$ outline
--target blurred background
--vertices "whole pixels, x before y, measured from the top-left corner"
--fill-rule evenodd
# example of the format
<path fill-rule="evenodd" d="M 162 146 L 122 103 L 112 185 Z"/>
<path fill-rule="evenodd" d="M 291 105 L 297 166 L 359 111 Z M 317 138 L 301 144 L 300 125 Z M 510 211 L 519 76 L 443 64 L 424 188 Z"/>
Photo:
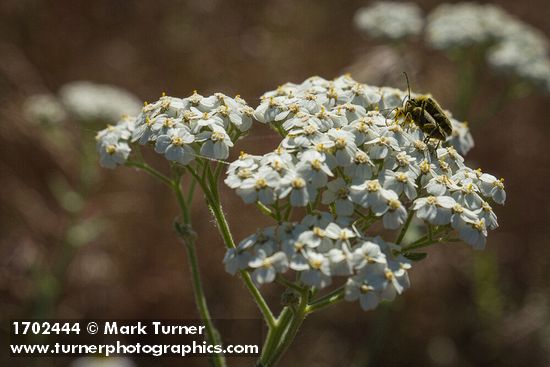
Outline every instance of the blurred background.
<path fill-rule="evenodd" d="M 395 43 L 363 33 L 353 24 L 356 11 L 370 2 L 314 0 L 299 1 L 145 0 L 132 1 L 3 0 L 0 4 L 0 313 L 3 334 L 11 318 L 197 318 L 184 250 L 171 228 L 178 211 L 170 193 L 159 183 L 131 168 L 99 169 L 92 137 L 111 117 L 71 110 L 70 83 L 81 80 L 122 88 L 116 92 L 90 87 L 91 93 L 118 97 L 127 110 L 158 98 L 162 92 L 183 98 L 193 92 L 239 94 L 254 108 L 263 93 L 289 81 L 300 82 L 314 74 L 330 79 L 349 71 L 360 82 L 406 88 L 402 72 L 407 70 L 413 91 L 432 93 L 445 108 L 462 110 L 459 119 L 468 119 L 477 146 L 466 156 L 471 165 L 505 178 L 508 197 L 505 207 L 495 208 L 501 227 L 489 235 L 487 250 L 478 253 L 465 244 L 436 246 L 410 273 L 413 286 L 396 301 L 365 314 L 356 303 L 346 303 L 309 317 L 281 366 L 550 366 L 550 196 L 548 192 L 550 174 L 548 92 L 527 88 L 501 103 L 500 94 L 512 84 L 507 76 L 492 71 L 474 57 L 461 62 L 446 53 L 427 46 L 420 36 Z M 223 271 L 224 246 L 199 195 L 193 206 L 203 278 L 213 318 L 254 318 L 260 315 L 241 282 Z M 267 223 L 222 184 L 222 197 L 235 238 L 239 240 Z M 523 2 L 508 0 L 492 2 L 549 37 L 550 3 L 546 0 Z M 233 160 L 241 149 L 257 155 L 275 147 L 279 139 L 272 131 L 256 124 L 250 138 L 238 144 L 229 160 Z M 457 97 L 464 62 L 478 67 L 467 109 Z M 12 361 L 2 346 L 0 366 L 65 366 L 71 362 L 52 359 Z M 206 366 L 206 359 L 168 361 L 151 359 L 134 363 L 139 366 Z M 47 112 L 34 113 L 28 98 L 37 94 L 50 96 Z M 281 289 L 275 285 L 262 288 L 271 304 L 278 308 Z M 441 4 L 435 0 L 416 3 L 426 14 Z M 165 159 L 151 155 L 146 158 L 161 167 Z M 252 361 L 228 360 L 235 365 L 252 365 Z"/>

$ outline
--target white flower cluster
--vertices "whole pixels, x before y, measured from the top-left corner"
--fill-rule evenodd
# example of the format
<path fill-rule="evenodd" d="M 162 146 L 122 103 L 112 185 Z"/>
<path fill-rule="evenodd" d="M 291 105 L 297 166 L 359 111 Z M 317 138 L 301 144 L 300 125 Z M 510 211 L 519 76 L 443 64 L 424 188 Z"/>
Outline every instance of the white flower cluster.
<path fill-rule="evenodd" d="M 426 29 L 426 40 L 431 47 L 438 49 L 447 50 L 475 46 L 486 47 L 490 46 L 487 52 L 487 63 L 498 70 L 507 72 L 550 91 L 550 68 L 549 47 L 547 38 L 537 30 L 508 13 L 500 7 L 490 4 L 480 4 L 467 2 L 452 4 L 441 4 L 429 14 Z"/>
<path fill-rule="evenodd" d="M 398 40 L 419 35 L 422 31 L 424 25 L 424 21 L 422 11 L 419 6 L 414 3 L 408 3 L 386 2 L 382 1 L 360 9 L 356 13 L 354 19 L 355 24 L 358 29 L 375 38 L 379 38 L 391 40 Z"/>
<path fill-rule="evenodd" d="M 394 254 L 394 250 L 399 250 L 399 246 L 384 241 L 379 237 L 374 238 L 364 237 L 348 222 L 337 221 L 330 213 L 319 212 L 307 216 L 299 223 L 284 222 L 275 226 L 263 229 L 241 241 L 237 247 L 228 251 L 224 259 L 225 267 L 229 273 L 234 274 L 240 270 L 248 270 L 257 284 L 273 283 L 277 276 L 291 270 L 299 272 L 300 280 L 303 284 L 321 289 L 331 285 L 333 277 L 347 277 L 346 290 L 346 299 L 353 301 L 359 299 L 362 308 L 366 310 L 375 308 L 381 300 L 392 300 L 396 294 L 400 294 L 410 285 L 407 271 L 410 267 L 410 261 L 403 256 Z"/>
<path fill-rule="evenodd" d="M 205 98 L 196 92 L 185 99 L 166 96 L 162 96 L 158 101 L 144 106 L 141 113 L 134 119 L 129 119 L 133 124 L 123 123 L 103 130 L 97 135 L 98 145 L 98 150 L 101 156 L 101 164 L 108 168 L 113 168 L 118 164 L 124 164 L 129 154 L 128 142 L 137 142 L 142 145 L 150 144 L 154 146 L 156 152 L 165 155 L 166 159 L 186 166 L 197 157 L 201 156 L 208 159 L 221 160 L 227 159 L 229 154 L 229 148 L 233 146 L 233 142 L 250 128 L 252 124 L 253 109 L 247 105 L 245 101 L 239 97 L 231 98 L 220 93 Z"/>
<path fill-rule="evenodd" d="M 506 26 L 501 28 L 500 38 L 497 43 L 488 50 L 487 56 L 487 60 L 490 65 L 497 70 L 514 75 L 523 80 L 528 81 L 544 90 L 550 93 L 550 60 L 549 53 L 550 49 L 548 39 L 540 32 L 529 25 L 522 22 L 518 19 L 512 17 L 507 14 L 503 16 Z"/>
<path fill-rule="evenodd" d="M 129 144 L 130 139 L 135 126 L 135 118 L 125 116 L 115 125 L 110 125 L 96 135 L 97 146 L 96 147 L 100 157 L 100 165 L 106 168 L 114 169 L 117 165 L 121 165 L 126 162 L 131 151 Z"/>
<path fill-rule="evenodd" d="M 364 263 L 359 276 L 351 256 L 366 242 L 374 242 L 362 234 L 373 222 L 380 221 L 386 229 L 394 230 L 403 226 L 410 214 L 427 224 L 428 231 L 440 234 L 456 231 L 461 239 L 478 249 L 484 247 L 488 230 L 499 226 L 490 203 L 504 204 L 505 194 L 502 180 L 465 166 L 463 157 L 447 142 L 442 144 L 425 135 L 415 124 L 406 122 L 398 112 L 406 93 L 395 89 L 373 87 L 358 83 L 346 75 L 331 81 L 314 76 L 301 84 L 288 83 L 264 95 L 253 115 L 257 120 L 271 125 L 285 136 L 277 149 L 262 156 L 243 154 L 229 166 L 226 182 L 247 203 L 258 203 L 283 225 L 260 232 L 262 241 L 253 236 L 242 242 L 237 249 L 228 251 L 225 264 L 230 272 L 246 269 L 254 272 L 254 277 L 259 284 L 272 281 L 275 273 L 291 269 L 302 273 L 302 282 L 319 287 L 329 285 L 329 276 L 341 274 L 335 269 L 346 268 L 342 275 L 351 276 L 348 285 L 348 299 L 360 298 L 364 307 L 375 304 L 390 284 L 398 294 L 404 287 L 404 263 L 399 259 L 395 265 L 387 249 L 396 249 L 393 245 L 378 245 L 385 260 Z M 292 207 L 306 207 L 309 212 L 329 210 L 331 214 L 321 215 L 321 222 L 312 222 L 309 216 L 298 225 L 284 223 Z M 302 268 L 293 263 L 291 248 L 303 255 Z M 373 288 L 377 297 L 362 299 Z M 467 139 L 453 138 L 471 143 L 471 135 L 462 133 Z M 384 274 L 387 283 L 374 281 Z M 466 128 L 453 122 L 453 127 Z"/>
<path fill-rule="evenodd" d="M 444 3 L 435 8 L 427 17 L 427 23 L 425 31 L 428 44 L 434 48 L 446 50 L 449 49 L 473 46 L 490 42 L 492 41 L 495 35 L 493 27 L 498 23 L 493 20 L 494 14 L 492 5 L 486 5 L 475 3 L 463 2 L 454 4 Z"/>
<path fill-rule="evenodd" d="M 141 107 L 141 103 L 137 97 L 125 90 L 114 86 L 108 85 L 97 84 L 87 81 L 75 81 L 66 84 L 61 88 L 59 93 L 62 101 L 65 107 L 73 116 L 79 120 L 87 122 L 91 122 L 95 121 L 100 122 L 114 123 L 120 119 L 122 115 L 129 114 L 134 115 L 140 112 Z"/>
<path fill-rule="evenodd" d="M 55 126 L 60 124 L 66 119 L 66 112 L 62 105 L 54 95 L 48 94 L 39 94 L 28 97 L 23 104 L 23 113 L 25 118 L 30 122 L 36 124 L 42 124 Z"/>

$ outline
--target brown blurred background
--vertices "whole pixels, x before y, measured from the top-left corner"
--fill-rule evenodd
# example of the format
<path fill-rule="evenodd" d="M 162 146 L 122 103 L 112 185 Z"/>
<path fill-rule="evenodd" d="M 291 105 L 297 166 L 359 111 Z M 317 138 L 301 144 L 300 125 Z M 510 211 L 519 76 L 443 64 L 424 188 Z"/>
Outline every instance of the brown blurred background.
<path fill-rule="evenodd" d="M 54 93 L 64 84 L 75 79 L 122 86 L 146 101 L 156 100 L 161 93 L 184 97 L 196 90 L 205 95 L 219 91 L 230 95 L 239 94 L 255 107 L 260 94 L 288 81 L 299 82 L 315 74 L 331 79 L 351 69 L 360 81 L 373 84 L 386 83 L 405 89 L 400 70 L 396 77 L 378 78 L 376 73 L 362 71 L 371 51 L 381 44 L 360 35 L 352 25 L 353 14 L 366 1 L 225 1 L 219 0 L 149 1 L 2 0 L 0 8 L 0 315 L 3 331 L 8 319 L 19 317 L 98 318 L 195 318 L 196 312 L 183 249 L 170 226 L 178 211 L 165 187 L 141 173 L 124 167 L 111 171 L 97 168 L 97 162 L 79 162 L 77 152 L 94 136 L 95 125 L 66 124 L 64 133 L 53 138 L 22 118 L 21 103 L 28 95 L 48 91 Z M 467 157 L 471 164 L 506 179 L 508 199 L 504 207 L 495 208 L 501 227 L 490 234 L 486 252 L 477 254 L 466 245 L 449 245 L 429 249 L 429 257 L 411 271 L 412 288 L 395 302 L 365 314 L 356 303 L 345 303 L 309 318 L 281 365 L 286 366 L 547 366 L 550 362 L 550 197 L 548 187 L 550 176 L 548 97 L 534 94 L 508 104 L 481 126 L 472 125 L 476 146 Z M 214 318 L 249 318 L 260 316 L 240 281 L 225 273 L 221 264 L 225 249 L 199 194 L 192 211 L 200 238 L 199 253 L 207 295 Z M 444 106 L 451 104 L 455 79 L 454 68 L 448 59 L 417 42 L 408 47 L 413 89 L 432 92 Z M 236 239 L 241 239 L 267 222 L 222 184 L 223 202 Z M 550 36 L 550 5 L 547 0 L 520 1 L 493 2 Z M 269 130 L 257 125 L 250 140 L 238 144 L 231 159 L 241 150 L 260 154 L 277 145 L 277 140 Z M 488 74 L 482 75 L 480 96 L 471 115 L 484 112 L 486 103 L 505 82 Z M 80 185 L 83 177 L 91 177 L 76 211 L 64 194 Z M 139 366 L 206 365 L 205 359 L 171 362 L 148 359 Z M 272 305 L 277 305 L 281 289 L 274 285 L 262 288 Z M 20 361 L 21 365 L 50 366 L 55 360 Z M 2 346 L 0 365 L 15 366 Z M 81 223 L 92 223 L 93 234 L 78 232 Z M 438 1 L 424 1 L 419 4 L 426 12 L 434 8 Z M 85 237 L 67 251 L 62 244 L 75 238 Z M 151 154 L 150 160 L 162 167 L 163 160 Z"/>

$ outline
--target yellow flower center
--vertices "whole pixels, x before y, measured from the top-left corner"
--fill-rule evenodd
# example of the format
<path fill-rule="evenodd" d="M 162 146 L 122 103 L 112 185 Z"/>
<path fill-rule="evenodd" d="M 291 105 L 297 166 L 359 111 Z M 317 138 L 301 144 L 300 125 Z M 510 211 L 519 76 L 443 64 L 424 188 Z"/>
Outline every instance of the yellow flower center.
<path fill-rule="evenodd" d="M 314 159 L 311 163 L 311 166 L 314 170 L 319 171 L 321 168 L 321 163 L 318 159 Z"/>
<path fill-rule="evenodd" d="M 309 125 L 305 127 L 304 128 L 304 133 L 307 135 L 312 135 L 317 132 L 317 128 L 313 125 Z"/>
<path fill-rule="evenodd" d="M 245 168 L 238 170 L 237 176 L 242 179 L 245 179 L 251 177 L 252 173 L 250 169 L 246 168 Z"/>
<path fill-rule="evenodd" d="M 346 147 L 347 144 L 345 139 L 340 137 L 335 140 L 335 145 L 337 149 L 341 149 Z"/>
<path fill-rule="evenodd" d="M 301 189 L 305 187 L 306 185 L 306 183 L 304 179 L 299 177 L 292 180 L 292 187 L 296 189 Z"/>
<path fill-rule="evenodd" d="M 485 228 L 485 223 L 483 219 L 481 219 L 473 223 L 473 227 L 479 232 L 483 232 Z"/>
<path fill-rule="evenodd" d="M 177 146 L 182 146 L 183 144 L 183 139 L 177 136 L 173 136 L 171 139 L 171 144 Z"/>
<path fill-rule="evenodd" d="M 408 179 L 408 177 L 405 173 L 401 172 L 397 173 L 395 176 L 396 180 L 402 183 L 406 183 Z"/>
<path fill-rule="evenodd" d="M 367 164 L 368 162 L 368 157 L 365 153 L 361 152 L 357 152 L 356 156 L 355 157 L 354 162 L 357 164 Z"/>
<path fill-rule="evenodd" d="M 368 181 L 367 186 L 367 190 L 370 192 L 376 192 L 380 190 L 381 188 L 381 187 L 378 181 L 374 180 L 372 181 Z"/>
<path fill-rule="evenodd" d="M 321 238 L 325 236 L 325 234 L 324 230 L 316 226 L 317 227 L 314 227 L 312 231 L 313 231 L 313 232 L 317 237 L 321 237 Z"/>
<path fill-rule="evenodd" d="M 113 145 L 108 145 L 105 149 L 105 150 L 107 154 L 112 155 L 116 152 L 116 147 Z"/>
<path fill-rule="evenodd" d="M 395 210 L 401 207 L 401 204 L 399 200 L 394 199 L 390 199 L 388 203 L 390 210 Z"/>
<path fill-rule="evenodd" d="M 453 207 L 453 209 L 452 209 L 454 213 L 456 213 L 460 214 L 464 212 L 464 209 L 460 204 L 456 203 Z"/>
<path fill-rule="evenodd" d="M 214 141 L 219 141 L 224 140 L 225 136 L 223 133 L 219 132 L 213 132 L 211 136 L 211 140 Z"/>
<path fill-rule="evenodd" d="M 423 174 L 426 174 L 430 172 L 430 163 L 429 165 L 428 161 L 425 160 L 420 163 L 420 169 Z"/>
<path fill-rule="evenodd" d="M 262 189 L 266 187 L 267 187 L 267 181 L 263 178 L 258 178 L 255 183 L 255 187 L 257 190 Z"/>
<path fill-rule="evenodd" d="M 317 269 L 317 270 L 321 268 L 322 262 L 322 261 L 318 259 L 314 259 L 309 261 L 310 265 L 313 269 Z"/>
<path fill-rule="evenodd" d="M 360 291 L 362 294 L 366 294 L 371 291 L 371 288 L 368 286 L 364 284 L 360 287 Z"/>

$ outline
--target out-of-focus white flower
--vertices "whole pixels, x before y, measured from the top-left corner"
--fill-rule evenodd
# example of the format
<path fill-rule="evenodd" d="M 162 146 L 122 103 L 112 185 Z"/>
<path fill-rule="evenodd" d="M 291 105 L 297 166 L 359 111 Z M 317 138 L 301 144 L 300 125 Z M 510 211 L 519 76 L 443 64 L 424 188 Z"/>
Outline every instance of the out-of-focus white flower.
<path fill-rule="evenodd" d="M 36 124 L 42 124 L 55 126 L 61 124 L 66 117 L 66 112 L 63 106 L 56 97 L 50 94 L 40 94 L 36 95 L 32 95 L 25 100 L 23 104 L 23 113 L 25 118 L 30 122 Z"/>
<path fill-rule="evenodd" d="M 446 50 L 449 49 L 474 46 L 487 43 L 493 40 L 494 35 L 488 25 L 495 22 L 485 22 L 485 9 L 490 8 L 492 5 L 486 5 L 470 2 L 463 2 L 454 4 L 442 4 L 435 8 L 427 17 L 427 23 L 425 31 L 428 44 L 434 48 Z"/>
<path fill-rule="evenodd" d="M 393 40 L 399 40 L 408 37 L 416 36 L 420 34 L 424 25 L 424 20 L 422 11 L 417 4 L 410 2 L 390 2 L 382 1 L 360 9 L 355 14 L 354 21 L 357 28 L 372 37 Z"/>
<path fill-rule="evenodd" d="M 508 13 L 497 5 L 466 2 L 452 4 L 442 4 L 432 11 L 428 17 L 428 23 L 426 27 L 426 39 L 429 45 L 437 49 L 448 50 L 472 47 L 479 47 L 487 50 L 486 57 L 488 64 L 498 72 L 508 74 L 527 82 L 545 91 L 549 91 L 550 81 L 550 59 L 549 54 L 550 44 L 546 36 L 536 29 Z"/>
<path fill-rule="evenodd" d="M 65 84 L 60 90 L 59 94 L 65 108 L 76 118 L 82 121 L 92 121 L 108 123 L 113 123 L 117 121 L 124 115 L 134 115 L 138 114 L 141 108 L 141 103 L 137 97 L 125 90 L 115 86 L 98 84 L 87 81 L 76 81 Z"/>

